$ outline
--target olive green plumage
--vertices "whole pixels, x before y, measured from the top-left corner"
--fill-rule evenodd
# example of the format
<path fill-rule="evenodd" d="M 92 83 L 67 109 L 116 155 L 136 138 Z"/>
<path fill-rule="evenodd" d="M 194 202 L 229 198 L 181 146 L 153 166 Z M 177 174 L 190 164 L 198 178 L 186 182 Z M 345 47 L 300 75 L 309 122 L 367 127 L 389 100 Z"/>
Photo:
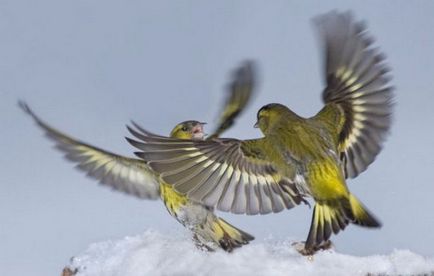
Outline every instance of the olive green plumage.
<path fill-rule="evenodd" d="M 372 163 L 380 150 L 390 127 L 392 108 L 392 90 L 388 83 L 387 70 L 384 64 L 384 58 L 372 45 L 372 40 L 368 39 L 363 24 L 354 21 L 350 14 L 331 12 L 315 19 L 316 26 L 321 30 L 326 84 L 323 94 L 325 106 L 319 113 L 310 118 L 302 118 L 282 104 L 267 104 L 258 111 L 256 126 L 260 128 L 265 137 L 251 140 L 213 139 L 206 141 L 183 141 L 153 134 L 143 129 L 132 133 L 139 141 L 129 139 L 130 143 L 141 150 L 137 155 L 148 162 L 164 181 L 189 198 L 224 211 L 251 214 L 265 214 L 291 208 L 305 201 L 306 196 L 312 197 L 315 203 L 311 226 L 303 253 L 310 254 L 327 242 L 332 233 L 337 233 L 351 223 L 367 227 L 380 227 L 381 223 L 351 194 L 346 184 L 346 178 L 356 177 Z"/>
<path fill-rule="evenodd" d="M 102 184 L 107 185 L 118 191 L 144 199 L 156 199 L 161 198 L 168 211 L 174 218 L 191 231 L 195 242 L 200 247 L 212 250 L 219 247 L 229 252 L 236 248 L 249 243 L 255 237 L 233 226 L 221 218 L 215 215 L 213 208 L 194 201 L 174 190 L 172 186 L 159 179 L 157 175 L 144 160 L 122 156 L 93 146 L 73 138 L 53 128 L 41 120 L 24 102 L 19 102 L 20 107 L 35 120 L 39 127 L 43 129 L 47 136 L 55 142 L 58 149 L 65 153 L 68 160 L 77 163 L 77 167 Z M 232 78 L 225 104 L 216 130 L 211 137 L 217 137 L 232 125 L 237 116 L 241 113 L 248 103 L 254 91 L 254 70 L 252 62 L 245 62 L 232 74 Z M 191 120 L 179 123 L 172 130 L 169 136 L 180 139 L 204 140 L 203 123 Z M 134 123 L 135 128 L 140 129 L 138 125 Z"/>
<path fill-rule="evenodd" d="M 285 173 L 300 184 L 304 186 L 305 190 L 316 202 L 312 219 L 312 223 L 306 243 L 306 252 L 311 253 L 312 249 L 319 246 L 330 238 L 332 232 L 335 234 L 344 229 L 349 222 L 368 227 L 380 227 L 381 223 L 350 193 L 345 182 L 345 177 L 339 157 L 339 138 L 341 126 L 324 123 L 321 112 L 316 116 L 306 119 L 299 117 L 283 105 L 271 104 L 262 108 L 258 114 L 258 125 L 274 149 L 278 149 L 281 155 L 280 162 L 276 163 L 281 173 Z M 265 147 L 265 152 L 271 152 L 272 149 Z M 288 170 L 289 166 L 293 170 Z"/>

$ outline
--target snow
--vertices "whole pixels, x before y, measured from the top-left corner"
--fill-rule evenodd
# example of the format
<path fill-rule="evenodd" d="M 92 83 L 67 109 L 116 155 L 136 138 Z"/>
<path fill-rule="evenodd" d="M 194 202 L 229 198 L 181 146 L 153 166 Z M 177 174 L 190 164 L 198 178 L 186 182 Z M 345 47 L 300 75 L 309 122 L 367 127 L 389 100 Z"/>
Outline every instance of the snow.
<path fill-rule="evenodd" d="M 109 241 L 92 244 L 85 252 L 73 258 L 69 266 L 73 270 L 77 267 L 79 276 L 92 275 L 121 275 L 125 276 L 134 275 L 398 275 L 434 275 L 434 259 L 421 256 L 408 250 L 394 250 L 390 255 L 376 255 L 361 257 L 342 254 L 331 250 L 320 252 L 310 258 L 299 255 L 291 245 L 292 241 L 277 241 L 270 239 L 255 242 L 231 253 L 227 253 L 222 251 L 208 252 L 197 250 L 191 241 L 187 238 L 176 236 L 164 235 L 152 230 L 147 230 L 143 234 L 125 238 L 115 241 Z"/>

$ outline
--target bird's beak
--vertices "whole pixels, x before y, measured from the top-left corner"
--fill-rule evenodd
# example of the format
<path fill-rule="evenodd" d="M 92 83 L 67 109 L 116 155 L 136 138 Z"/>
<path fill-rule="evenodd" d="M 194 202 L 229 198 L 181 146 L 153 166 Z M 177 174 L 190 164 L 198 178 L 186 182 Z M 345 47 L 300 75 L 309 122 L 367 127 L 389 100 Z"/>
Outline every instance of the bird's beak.
<path fill-rule="evenodd" d="M 259 128 L 259 121 L 257 121 L 254 125 L 253 127 L 255 128 Z"/>
<path fill-rule="evenodd" d="M 203 135 L 202 139 L 203 139 L 209 135 L 209 134 L 204 132 L 203 130 L 203 126 L 207 124 L 206 122 L 200 122 L 200 124 L 202 127 L 202 131 Z"/>
<path fill-rule="evenodd" d="M 192 132 L 193 136 L 192 134 L 193 139 L 203 139 L 205 135 L 205 133 L 203 131 L 203 125 L 207 124 L 206 123 L 200 122 L 200 123 L 193 127 Z"/>

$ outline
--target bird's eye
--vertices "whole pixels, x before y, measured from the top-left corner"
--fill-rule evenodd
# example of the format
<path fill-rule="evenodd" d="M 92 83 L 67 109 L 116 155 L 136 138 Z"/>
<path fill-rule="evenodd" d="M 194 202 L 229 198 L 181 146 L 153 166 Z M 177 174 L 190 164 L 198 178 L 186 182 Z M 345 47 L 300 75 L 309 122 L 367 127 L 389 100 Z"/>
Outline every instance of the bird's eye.
<path fill-rule="evenodd" d="M 186 126 L 184 126 L 184 128 L 183 126 L 181 130 L 185 132 L 188 130 Z"/>

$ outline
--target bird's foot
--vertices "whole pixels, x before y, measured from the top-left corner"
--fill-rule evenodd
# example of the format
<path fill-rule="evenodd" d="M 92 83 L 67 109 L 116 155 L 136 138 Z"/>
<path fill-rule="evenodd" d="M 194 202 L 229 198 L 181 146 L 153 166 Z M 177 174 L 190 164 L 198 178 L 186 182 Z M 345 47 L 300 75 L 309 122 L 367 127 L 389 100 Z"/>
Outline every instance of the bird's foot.
<path fill-rule="evenodd" d="M 306 248 L 305 243 L 306 242 L 296 242 L 292 243 L 292 245 L 301 255 L 306 256 L 311 260 L 313 260 L 313 255 L 317 252 L 321 250 L 326 250 L 333 249 L 334 247 L 333 243 L 329 240 L 322 243 L 311 248 Z"/>
<path fill-rule="evenodd" d="M 311 208 L 311 204 L 304 198 L 301 198 L 302 202 L 309 207 L 309 210 Z"/>
<path fill-rule="evenodd" d="M 77 274 L 78 270 L 77 268 L 73 269 L 71 269 L 71 268 L 67 266 L 67 267 L 64 268 L 62 272 L 61 276 L 73 276 Z"/>
<path fill-rule="evenodd" d="M 197 234 L 194 234 L 193 237 L 193 241 L 196 247 L 197 248 L 202 251 L 209 252 L 214 252 L 215 250 L 212 245 L 208 243 L 203 241 L 199 238 Z"/>

